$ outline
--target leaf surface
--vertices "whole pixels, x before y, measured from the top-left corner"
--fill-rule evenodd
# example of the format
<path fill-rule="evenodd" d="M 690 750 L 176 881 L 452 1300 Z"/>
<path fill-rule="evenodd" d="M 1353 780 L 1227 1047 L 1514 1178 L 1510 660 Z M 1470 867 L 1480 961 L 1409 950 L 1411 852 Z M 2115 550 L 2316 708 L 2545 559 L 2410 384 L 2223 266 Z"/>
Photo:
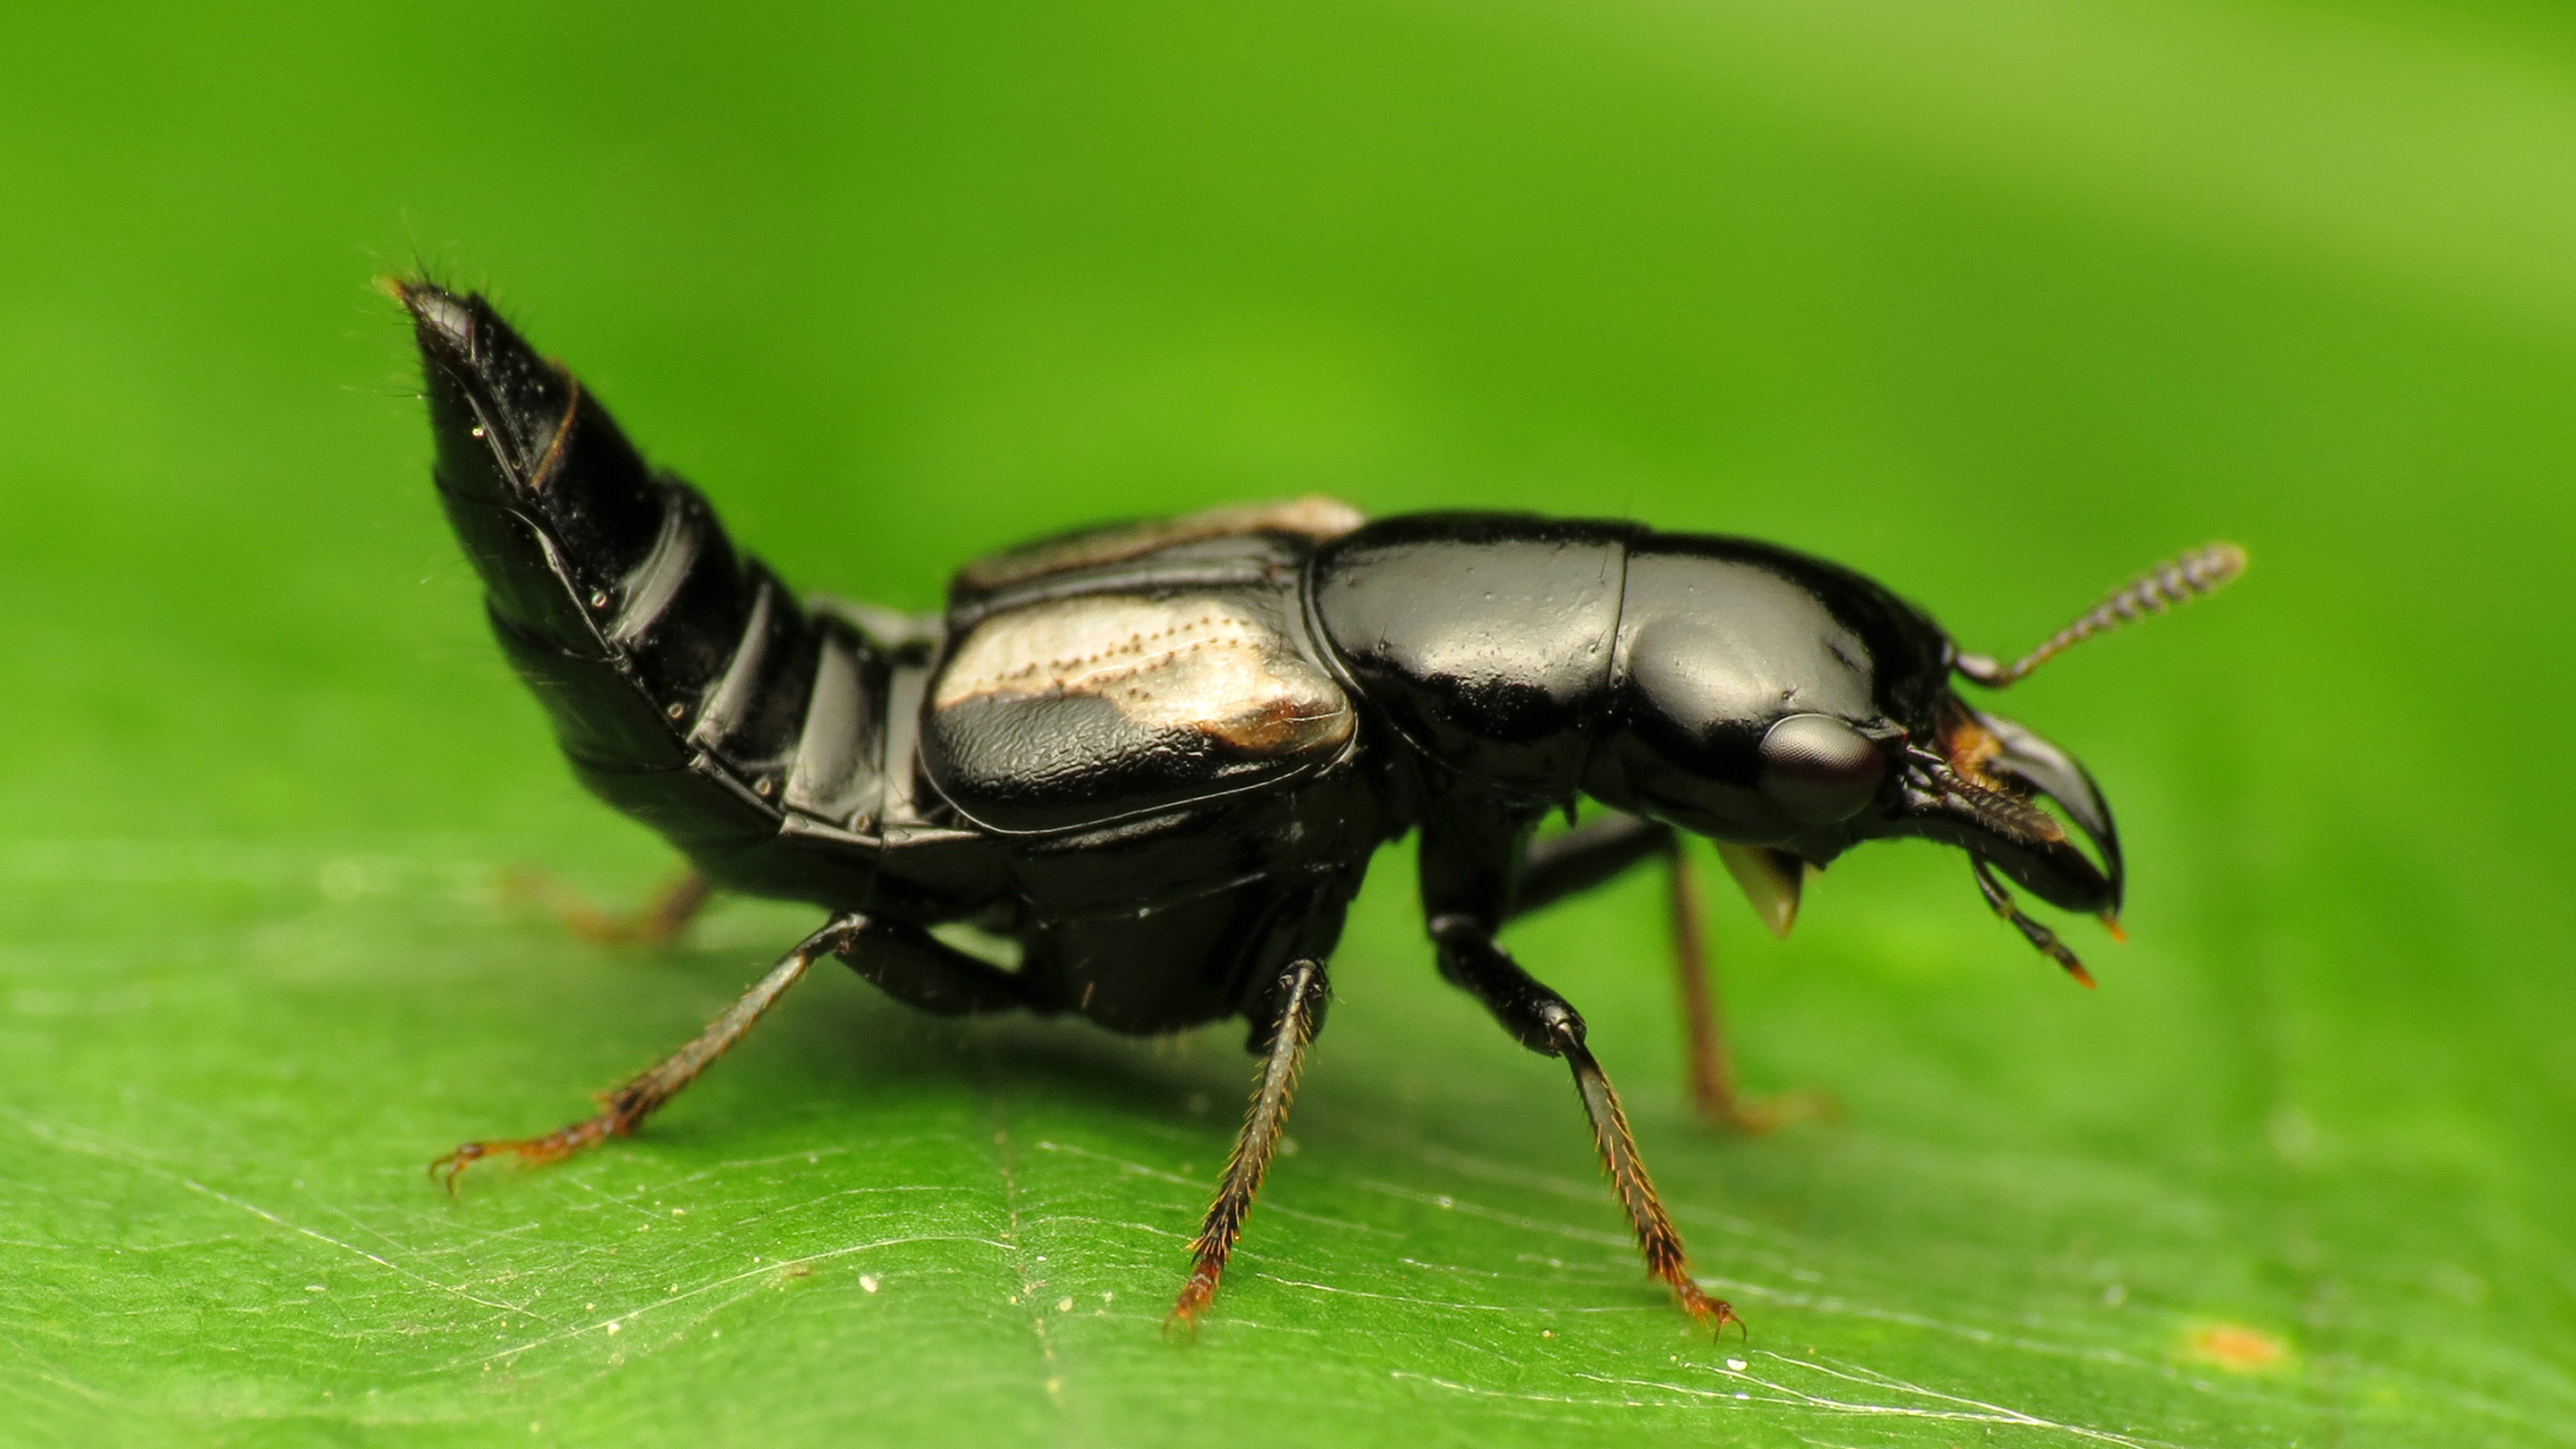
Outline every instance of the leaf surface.
<path fill-rule="evenodd" d="M 0 807 L 0 1415 L 13 1442 L 816 1444 L 2556 1445 L 2576 1438 L 2576 1250 L 2566 722 L 2576 378 L 2576 34 L 2546 12 L 2121 5 L 1636 4 L 1545 7 L 891 7 L 781 15 L 162 8 L 140 41 L 48 16 L 0 64 L 14 289 L 0 350 L 0 670 L 13 683 Z M 2055 661 L 2004 707 L 2083 756 L 2117 805 L 2134 875 L 2127 947 L 2067 922 L 2103 987 L 2079 992 L 1985 912 L 1955 855 L 1873 846 L 1813 882 L 1790 941 L 1721 902 L 1725 991 L 1750 1085 L 1830 1090 L 1842 1117 L 1745 1140 L 1689 1116 L 1658 883 L 1627 879 L 1516 928 L 1514 949 L 1583 1008 L 1701 1271 L 1751 1328 L 1712 1342 L 1643 1279 L 1559 1066 L 1523 1053 L 1431 974 L 1400 846 L 1382 860 L 1332 970 L 1337 1002 L 1219 1309 L 1192 1343 L 1161 1328 L 1252 1074 L 1236 1027 L 1130 1043 L 1064 1021 L 936 1025 L 826 971 L 643 1133 L 550 1171 L 479 1168 L 451 1201 L 422 1168 L 459 1138 L 545 1130 L 694 1030 L 812 922 L 795 907 L 729 900 L 672 952 L 584 947 L 499 884 L 524 864 L 628 901 L 672 868 L 659 844 L 579 795 L 495 650 L 433 503 L 403 330 L 363 282 L 414 252 L 500 300 L 799 585 L 926 609 L 958 561 L 1069 524 L 1331 488 L 1372 510 L 1505 506 L 1764 535 L 1847 562 L 1930 606 L 1969 645 L 2010 657 L 2144 565 L 2215 536 L 2247 544 L 2254 568 L 2227 596 Z"/>

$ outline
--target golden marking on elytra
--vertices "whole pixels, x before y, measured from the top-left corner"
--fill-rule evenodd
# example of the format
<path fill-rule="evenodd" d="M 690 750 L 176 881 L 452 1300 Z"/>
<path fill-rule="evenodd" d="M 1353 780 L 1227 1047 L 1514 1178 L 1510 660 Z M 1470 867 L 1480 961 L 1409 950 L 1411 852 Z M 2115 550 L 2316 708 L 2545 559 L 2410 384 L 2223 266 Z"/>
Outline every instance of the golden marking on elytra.
<path fill-rule="evenodd" d="M 1303 657 L 1273 622 L 1242 602 L 1211 594 L 1155 599 L 1127 594 L 1062 599 L 993 616 L 976 625 L 943 669 L 934 691 L 933 708 L 943 711 L 982 697 L 1008 701 L 1083 696 L 1102 698 L 1138 727 L 1198 731 L 1255 754 L 1288 755 L 1341 744 L 1355 729 L 1355 715 L 1347 696 L 1327 674 Z"/>

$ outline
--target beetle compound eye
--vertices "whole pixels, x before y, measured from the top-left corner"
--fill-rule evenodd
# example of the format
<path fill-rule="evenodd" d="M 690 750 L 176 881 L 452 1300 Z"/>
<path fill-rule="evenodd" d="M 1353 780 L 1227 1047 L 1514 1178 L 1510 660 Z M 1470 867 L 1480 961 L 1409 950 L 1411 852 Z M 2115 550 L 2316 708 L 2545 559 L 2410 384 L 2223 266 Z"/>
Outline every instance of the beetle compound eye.
<path fill-rule="evenodd" d="M 1831 823 L 1853 816 L 1872 801 L 1885 775 L 1885 760 L 1875 745 L 1856 728 L 1834 716 L 1813 713 L 1788 716 L 1774 723 L 1761 742 L 1761 789 L 1799 821 L 1811 824 Z"/>

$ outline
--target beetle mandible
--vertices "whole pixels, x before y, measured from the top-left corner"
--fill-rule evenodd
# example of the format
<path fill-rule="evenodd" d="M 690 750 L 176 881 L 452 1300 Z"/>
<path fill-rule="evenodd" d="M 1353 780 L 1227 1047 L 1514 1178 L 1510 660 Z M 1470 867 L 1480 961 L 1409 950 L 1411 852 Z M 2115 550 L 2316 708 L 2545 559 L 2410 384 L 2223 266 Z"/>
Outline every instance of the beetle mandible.
<path fill-rule="evenodd" d="M 2052 930 L 2020 910 L 2005 882 L 2116 927 L 2125 873 L 2109 807 L 2074 758 L 2022 726 L 1964 703 L 1951 679 L 2001 689 L 2078 640 L 2218 587 L 2243 569 L 2242 550 L 2215 543 L 2140 577 L 2013 666 L 1959 650 L 1927 614 L 1853 571 L 1766 543 L 1612 523 L 1458 511 L 1368 521 L 1323 497 L 1075 532 L 969 564 L 933 618 L 796 594 L 732 544 L 700 493 L 645 464 L 595 397 L 522 341 L 481 296 L 398 282 L 424 363 L 439 501 L 482 578 L 500 647 L 544 705 L 581 783 L 671 839 L 699 874 L 661 913 L 667 931 L 714 888 L 811 902 L 830 916 L 696 1039 L 607 1096 L 601 1113 L 537 1138 L 466 1143 L 432 1166 L 448 1180 L 486 1155 L 548 1162 L 630 1131 L 696 1077 L 827 954 L 905 1004 L 940 1015 L 1071 1012 L 1118 1033 L 1165 1033 L 1241 1015 L 1260 1069 L 1251 1104 L 1171 1316 L 1186 1325 L 1207 1308 L 1276 1147 L 1302 1060 L 1326 1014 L 1326 962 L 1376 848 L 1418 829 L 1421 899 L 1439 970 L 1532 1051 L 1564 1061 L 1648 1268 L 1697 1320 L 1722 1328 L 1735 1313 L 1699 1287 L 1576 1009 L 1517 963 L 1496 936 L 1515 917 L 1656 858 L 1671 869 L 1700 1105 L 1713 1116 L 1759 1127 L 1759 1109 L 1736 1100 L 1709 1010 L 1680 832 L 1708 837 L 1771 928 L 1786 932 L 1804 875 L 1862 840 L 1916 835 L 1963 848 L 1984 901 L 2080 981 L 2090 977 Z M 1008 970 L 942 942 L 929 928 L 961 921 L 1017 942 L 1021 963 Z M 1594 819 L 1542 840 L 1537 827 L 1584 798 Z"/>

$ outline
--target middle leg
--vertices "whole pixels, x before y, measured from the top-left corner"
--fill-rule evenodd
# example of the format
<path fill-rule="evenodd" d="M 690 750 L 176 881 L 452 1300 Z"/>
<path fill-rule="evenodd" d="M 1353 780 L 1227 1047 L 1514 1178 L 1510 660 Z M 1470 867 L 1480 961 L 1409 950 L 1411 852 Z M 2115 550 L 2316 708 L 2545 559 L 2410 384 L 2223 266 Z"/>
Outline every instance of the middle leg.
<path fill-rule="evenodd" d="M 453 1191 L 457 1177 L 482 1158 L 507 1155 L 533 1165 L 556 1162 L 615 1137 L 630 1135 L 647 1117 L 683 1090 L 744 1036 L 825 954 L 838 955 L 865 979 L 909 1006 L 940 1015 L 982 1014 L 1033 1005 L 1016 976 L 944 944 L 919 927 L 851 912 L 842 914 L 803 941 L 693 1040 L 601 1098 L 602 1111 L 539 1137 L 467 1142 L 431 1164 L 430 1172 Z"/>
<path fill-rule="evenodd" d="M 1691 1069 L 1690 1083 L 1695 1106 L 1705 1121 L 1758 1136 L 1790 1123 L 1839 1116 L 1839 1102 L 1827 1091 L 1802 1086 L 1759 1097 L 1740 1091 L 1720 997 L 1720 985 L 1694 869 L 1677 844 L 1667 858 L 1668 891 L 1678 979 L 1683 1002 Z M 1744 868 L 1729 860 L 1730 869 L 1777 869 L 1765 861 Z"/>
<path fill-rule="evenodd" d="M 1193 1244 L 1194 1268 L 1166 1322 L 1191 1326 L 1213 1300 L 1223 1272 L 1282 1133 L 1305 1052 L 1320 1028 L 1328 985 L 1322 964 L 1309 958 L 1292 962 L 1280 977 L 1275 994 L 1270 1040 L 1258 1084 L 1217 1194 Z"/>

